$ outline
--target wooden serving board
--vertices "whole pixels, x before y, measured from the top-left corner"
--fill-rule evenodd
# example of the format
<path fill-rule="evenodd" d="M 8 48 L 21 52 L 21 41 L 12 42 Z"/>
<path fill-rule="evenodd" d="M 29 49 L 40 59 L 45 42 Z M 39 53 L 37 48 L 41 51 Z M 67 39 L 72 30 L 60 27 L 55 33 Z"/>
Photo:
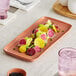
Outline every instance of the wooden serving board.
<path fill-rule="evenodd" d="M 11 42 L 6 46 L 4 47 L 4 51 L 8 54 L 12 56 L 20 59 L 29 61 L 33 61 L 38 58 L 47 50 L 49 50 L 47 49 L 51 46 L 59 39 L 67 32 L 69 31 L 72 26 L 70 24 L 63 22 L 59 20 L 54 19 L 49 17 L 43 17 L 38 20 L 27 29 L 18 36 Z M 18 49 L 14 50 L 13 48 L 17 48 L 16 45 L 18 44 L 19 40 L 20 40 L 25 37 L 29 36 L 32 32 L 33 30 L 37 28 L 39 24 L 44 24 L 49 20 L 51 20 L 55 25 L 59 27 L 61 31 L 65 31 L 64 32 L 60 32 L 56 34 L 55 35 L 55 36 L 52 41 L 49 39 L 47 45 L 40 51 L 42 52 L 39 52 L 32 56 L 27 55 L 24 53 L 19 53 Z M 50 49 L 49 51 L 51 51 Z"/>
<path fill-rule="evenodd" d="M 54 11 L 64 16 L 74 19 L 76 19 L 76 14 L 72 14 L 69 10 L 67 6 L 62 6 L 59 2 L 59 0 L 57 0 L 53 6 Z"/>

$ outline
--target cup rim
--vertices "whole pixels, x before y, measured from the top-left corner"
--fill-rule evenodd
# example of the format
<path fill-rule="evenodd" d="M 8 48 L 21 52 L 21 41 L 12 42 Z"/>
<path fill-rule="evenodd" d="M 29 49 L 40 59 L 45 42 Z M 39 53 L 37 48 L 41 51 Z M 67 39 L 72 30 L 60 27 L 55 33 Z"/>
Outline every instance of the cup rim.
<path fill-rule="evenodd" d="M 62 57 L 60 54 L 61 50 L 67 49 L 71 49 L 76 50 L 75 48 L 69 47 L 65 47 L 61 49 L 60 49 L 58 53 L 58 56 L 61 57 Z M 76 57 L 72 57 L 72 58 L 76 58 Z"/>

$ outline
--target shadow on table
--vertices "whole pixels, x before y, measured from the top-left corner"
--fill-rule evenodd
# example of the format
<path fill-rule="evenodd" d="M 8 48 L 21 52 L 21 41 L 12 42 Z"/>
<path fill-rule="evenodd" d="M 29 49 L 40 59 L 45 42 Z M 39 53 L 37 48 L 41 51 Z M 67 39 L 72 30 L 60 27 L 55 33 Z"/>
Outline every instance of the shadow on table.
<path fill-rule="evenodd" d="M 58 71 L 57 73 L 53 76 L 58 76 Z"/>
<path fill-rule="evenodd" d="M 10 7 L 9 12 L 15 13 L 16 12 L 18 8 L 12 7 Z"/>

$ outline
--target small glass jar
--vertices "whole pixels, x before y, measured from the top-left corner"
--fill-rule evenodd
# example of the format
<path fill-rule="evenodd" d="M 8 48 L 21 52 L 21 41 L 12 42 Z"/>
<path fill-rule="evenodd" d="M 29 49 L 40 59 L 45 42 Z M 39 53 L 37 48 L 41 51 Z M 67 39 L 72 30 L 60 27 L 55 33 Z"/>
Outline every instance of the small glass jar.
<path fill-rule="evenodd" d="M 59 59 L 58 63 L 59 62 L 58 66 L 59 72 L 58 70 L 59 76 L 76 76 L 76 49 L 72 48 L 64 48 L 60 50 L 58 54 L 58 61 Z"/>
<path fill-rule="evenodd" d="M 0 0 L 0 19 L 6 19 L 7 17 L 7 12 L 9 8 L 9 0 Z"/>

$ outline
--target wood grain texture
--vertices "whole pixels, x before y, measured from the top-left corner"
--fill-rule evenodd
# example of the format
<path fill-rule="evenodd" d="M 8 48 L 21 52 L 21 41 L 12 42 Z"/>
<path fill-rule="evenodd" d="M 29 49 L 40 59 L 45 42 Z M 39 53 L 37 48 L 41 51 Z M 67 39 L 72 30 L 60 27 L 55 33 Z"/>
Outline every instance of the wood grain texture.
<path fill-rule="evenodd" d="M 67 6 L 62 6 L 59 2 L 59 0 L 58 0 L 54 3 L 53 7 L 54 11 L 61 15 L 74 19 L 76 19 L 76 14 L 72 14 L 69 10 Z"/>

